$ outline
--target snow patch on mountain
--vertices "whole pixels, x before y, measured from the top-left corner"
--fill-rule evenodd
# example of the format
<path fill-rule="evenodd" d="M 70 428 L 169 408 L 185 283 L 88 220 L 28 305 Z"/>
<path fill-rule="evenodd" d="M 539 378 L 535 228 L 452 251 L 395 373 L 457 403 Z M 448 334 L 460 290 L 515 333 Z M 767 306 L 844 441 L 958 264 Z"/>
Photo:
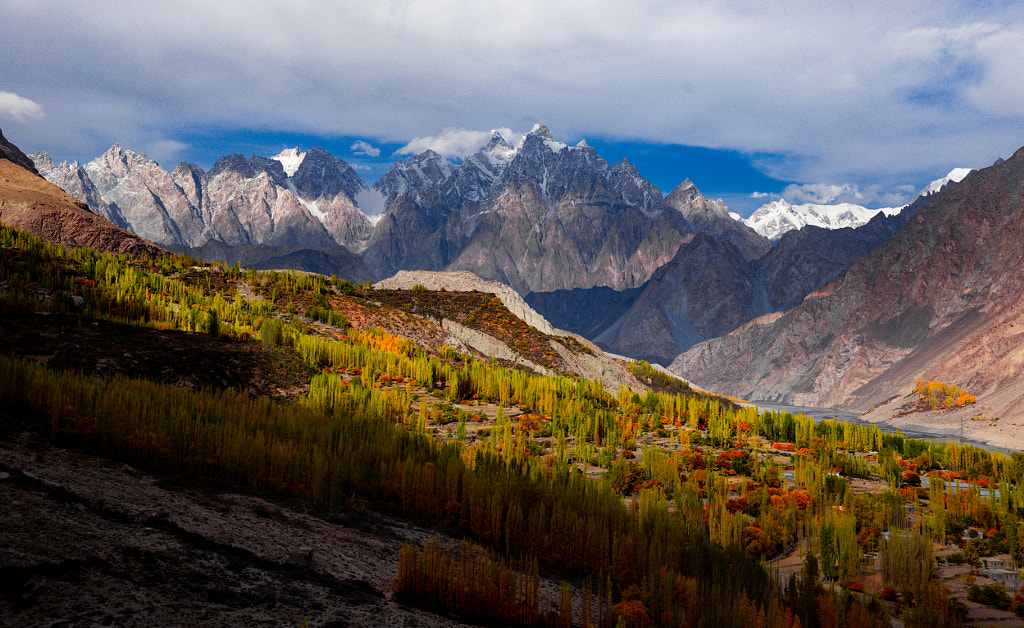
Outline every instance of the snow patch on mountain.
<path fill-rule="evenodd" d="M 282 165 L 285 172 L 288 177 L 293 176 L 300 166 L 306 155 L 306 153 L 301 152 L 298 147 L 286 149 L 277 155 L 270 158 L 279 161 Z"/>
<path fill-rule="evenodd" d="M 564 149 L 568 148 L 568 144 L 554 140 L 545 140 L 545 144 L 551 152 L 559 153 Z"/>
<path fill-rule="evenodd" d="M 288 189 L 293 193 L 297 201 L 322 223 L 326 226 L 327 214 L 319 209 L 316 200 L 311 201 L 307 201 L 301 198 L 295 186 L 293 181 L 289 178 L 287 182 Z M 262 177 L 265 173 L 261 173 Z"/>

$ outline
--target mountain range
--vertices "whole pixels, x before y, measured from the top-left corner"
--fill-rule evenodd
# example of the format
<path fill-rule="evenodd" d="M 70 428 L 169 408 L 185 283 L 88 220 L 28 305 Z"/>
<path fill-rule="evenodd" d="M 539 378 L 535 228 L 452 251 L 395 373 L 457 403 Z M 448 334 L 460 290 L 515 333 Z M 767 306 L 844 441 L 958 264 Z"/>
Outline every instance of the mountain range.
<path fill-rule="evenodd" d="M 760 317 L 727 335 L 693 347 L 675 359 L 670 370 L 708 388 L 749 398 L 801 405 L 864 410 L 906 394 L 919 378 L 953 383 L 972 391 L 989 416 L 1020 417 L 1024 406 L 1024 357 L 1019 350 L 1024 337 L 1024 152 L 1023 148 L 1007 160 L 967 175 L 963 181 L 928 198 L 904 228 L 851 266 L 848 271 L 789 310 Z"/>
<path fill-rule="evenodd" d="M 916 212 L 917 204 L 902 209 L 870 210 L 857 206 L 790 205 L 780 202 L 766 205 L 745 221 L 730 213 L 722 201 L 706 198 L 688 178 L 666 196 L 626 160 L 611 165 L 584 142 L 571 146 L 556 140 L 548 128 L 539 124 L 516 146 L 496 132 L 479 151 L 457 163 L 429 150 L 396 163 L 371 187 L 345 161 L 320 148 L 286 150 L 272 157 L 231 155 L 219 159 L 209 171 L 185 162 L 169 173 L 152 160 L 117 145 L 89 163 L 54 163 L 46 152 L 31 155 L 37 171 L 114 223 L 169 249 L 258 268 L 290 268 L 343 276 L 358 282 L 384 279 L 402 270 L 465 271 L 509 285 L 555 324 L 580 334 L 612 352 L 665 364 L 695 344 L 727 333 L 758 316 L 792 307 L 894 234 Z M 933 188 L 965 174 L 955 171 Z"/>

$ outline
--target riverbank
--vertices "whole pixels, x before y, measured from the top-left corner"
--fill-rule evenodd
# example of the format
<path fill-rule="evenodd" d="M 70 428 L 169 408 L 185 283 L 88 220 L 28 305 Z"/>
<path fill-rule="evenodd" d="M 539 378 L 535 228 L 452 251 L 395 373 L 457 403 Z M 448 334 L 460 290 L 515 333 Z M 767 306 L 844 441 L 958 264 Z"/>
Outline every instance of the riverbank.
<path fill-rule="evenodd" d="M 1000 451 L 1006 454 L 1016 451 L 1024 451 L 1024 424 L 986 414 L 992 409 L 978 404 L 950 410 L 916 411 L 901 415 L 900 413 L 912 408 L 916 401 L 916 396 L 899 397 L 866 412 L 858 413 L 834 409 L 793 406 L 761 402 L 751 402 L 763 410 L 769 409 L 794 413 L 803 413 L 817 420 L 829 419 L 861 424 L 874 424 L 886 432 L 898 432 L 908 437 L 943 442 L 961 442 L 992 451 Z"/>

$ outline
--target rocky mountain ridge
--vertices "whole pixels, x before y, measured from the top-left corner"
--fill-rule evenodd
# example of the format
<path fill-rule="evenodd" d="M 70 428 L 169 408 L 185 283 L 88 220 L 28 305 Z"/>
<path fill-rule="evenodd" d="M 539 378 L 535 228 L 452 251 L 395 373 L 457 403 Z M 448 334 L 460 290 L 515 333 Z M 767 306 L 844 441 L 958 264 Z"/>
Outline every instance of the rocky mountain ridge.
<path fill-rule="evenodd" d="M 72 247 L 89 247 L 97 250 L 136 255 L 160 256 L 164 251 L 152 243 L 111 223 L 93 212 L 85 205 L 39 175 L 34 169 L 30 170 L 17 162 L 28 159 L 11 160 L 8 155 L 16 158 L 21 151 L 5 140 L 0 132 L 0 148 L 3 152 L 0 158 L 0 222 L 25 230 L 47 240 Z"/>
<path fill-rule="evenodd" d="M 723 238 L 734 238 L 746 248 L 767 250 L 769 244 L 723 212 L 705 210 L 713 205 L 688 182 L 670 202 L 626 160 L 611 166 L 584 142 L 571 146 L 555 140 L 548 127 L 537 126 L 516 149 L 496 135 L 479 153 L 455 167 L 436 154 L 423 153 L 397 165 L 375 185 L 392 199 L 388 212 L 377 226 L 364 256 L 370 269 L 379 276 L 388 276 L 400 269 L 465 270 L 508 284 L 520 293 L 601 286 L 623 289 L 640 285 L 699 229 L 688 216 L 701 216 L 700 226 Z M 718 226 L 726 220 L 730 227 Z"/>
<path fill-rule="evenodd" d="M 1018 348 L 1024 336 L 1024 148 L 1004 162 L 970 174 L 960 183 L 924 200 L 924 205 L 904 229 L 791 310 L 756 319 L 726 336 L 696 345 L 675 360 L 669 370 L 707 388 L 757 400 L 771 400 L 793 404 L 862 410 L 907 392 L 918 377 L 949 382 L 970 390 L 994 417 L 1024 420 L 1024 387 L 1020 379 L 1024 364 Z"/>
<path fill-rule="evenodd" d="M 573 147 L 555 140 L 549 129 L 540 124 L 515 147 L 496 132 L 485 147 L 457 164 L 429 150 L 397 163 L 370 188 L 347 163 L 319 148 L 284 151 L 274 157 L 227 155 L 206 172 L 194 164 L 182 163 L 169 173 L 147 157 L 116 146 L 89 163 L 55 163 L 43 152 L 32 156 L 41 173 L 115 223 L 167 246 L 198 249 L 211 240 L 233 246 L 299 246 L 322 250 L 339 245 L 361 254 L 371 274 L 380 279 L 401 270 L 466 270 L 504 282 L 520 292 L 606 286 L 620 289 L 640 286 L 698 230 L 734 243 L 746 258 L 759 257 L 771 244 L 729 215 L 723 203 L 703 197 L 689 179 L 667 198 L 626 160 L 611 166 L 583 141 Z"/>
<path fill-rule="evenodd" d="M 370 220 L 356 207 L 353 197 L 369 190 L 348 164 L 317 147 L 307 152 L 292 176 L 286 174 L 279 160 L 256 156 L 247 159 L 237 153 L 222 158 L 207 172 L 196 165 L 182 162 L 170 173 L 145 156 L 115 145 L 103 155 L 82 166 L 79 162 L 55 164 L 46 152 L 31 155 L 41 174 L 89 205 L 111 221 L 163 245 L 198 247 L 213 239 L 229 245 L 275 245 L 298 244 L 320 248 L 340 245 L 358 250 L 370 236 Z"/>

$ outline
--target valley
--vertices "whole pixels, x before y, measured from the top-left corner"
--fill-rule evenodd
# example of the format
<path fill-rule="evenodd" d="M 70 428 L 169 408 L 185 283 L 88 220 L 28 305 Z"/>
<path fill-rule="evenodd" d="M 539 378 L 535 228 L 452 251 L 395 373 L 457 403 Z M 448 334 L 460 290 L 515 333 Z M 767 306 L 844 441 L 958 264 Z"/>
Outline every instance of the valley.
<path fill-rule="evenodd" d="M 427 157 L 377 192 L 392 199 L 357 257 L 333 236 L 318 250 L 271 238 L 235 252 L 225 241 L 202 246 L 236 258 L 214 263 L 163 250 L 111 224 L 13 161 L 3 160 L 3 217 L 28 214 L 32 219 L 0 228 L 0 485 L 8 527 L 2 533 L 0 610 L 14 623 L 406 625 L 667 626 L 955 626 L 976 621 L 1022 626 L 1024 601 L 1005 565 L 1022 561 L 1024 458 L 1016 449 L 1015 380 L 1003 382 L 982 367 L 967 379 L 939 366 L 968 358 L 993 368 L 1015 363 L 1016 261 L 1008 252 L 1017 218 L 1020 154 L 892 216 L 879 215 L 855 229 L 791 231 L 773 246 L 687 183 L 664 198 L 625 176 L 629 165 L 603 166 L 601 188 L 572 168 L 595 157 L 591 148 L 565 146 L 539 128 L 492 180 Z M 944 296 L 942 303 L 916 301 L 884 322 L 858 311 L 875 344 L 894 343 L 881 356 L 847 354 L 865 376 L 879 360 L 900 374 L 859 383 L 850 398 L 883 401 L 856 421 L 830 421 L 787 409 L 752 408 L 743 399 L 763 398 L 841 406 L 846 399 L 798 384 L 784 390 L 734 385 L 728 375 L 774 356 L 772 378 L 800 359 L 806 374 L 828 370 L 794 348 L 829 348 L 829 339 L 780 326 L 796 319 L 824 327 L 871 266 L 926 278 L 918 293 Z M 383 244 L 378 234 L 439 218 L 436 191 L 411 193 L 413 174 L 469 190 L 496 179 L 510 185 L 491 202 L 481 193 L 472 209 L 489 208 L 471 233 L 451 215 L 412 249 Z M 196 181 L 230 176 L 261 181 L 286 180 L 276 211 L 320 185 L 344 204 L 345 189 L 312 175 L 344 170 L 336 159 L 310 150 L 320 165 L 300 186 L 279 160 L 233 158 Z M 541 316 L 547 306 L 601 339 L 633 329 L 652 341 L 699 342 L 669 368 L 682 378 L 649 363 L 607 354 L 587 337 L 560 330 Z M 984 253 L 966 241 L 928 232 L 936 215 L 975 220 L 998 247 Z M 310 260 L 314 249 L 322 272 L 336 259 L 348 265 L 347 274 L 253 267 L 264 250 L 275 260 Z M 969 253 L 972 291 L 953 297 L 962 278 L 941 272 L 952 241 Z M 420 254 L 441 256 L 372 285 L 375 268 Z M 43 228 L 71 212 L 105 236 Z M 790 353 L 764 349 L 747 335 L 771 325 Z M 530 171 L 576 173 L 565 188 L 535 186 Z M 916 437 L 943 434 L 966 418 L 967 439 L 993 448 Z M 901 302 L 893 288 L 853 293 L 866 304 Z M 928 251 L 925 269 L 901 266 L 911 242 Z M 594 257 L 569 248 L 599 232 L 607 237 Z M 618 236 L 603 212 L 615 210 L 631 225 Z M 122 153 L 113 163 L 151 170 L 141 157 Z M 720 279 L 726 267 L 746 293 Z M 312 210 L 296 200 L 292 221 Z M 613 189 L 631 204 L 607 202 Z M 577 316 L 573 301 L 597 311 Z"/>

